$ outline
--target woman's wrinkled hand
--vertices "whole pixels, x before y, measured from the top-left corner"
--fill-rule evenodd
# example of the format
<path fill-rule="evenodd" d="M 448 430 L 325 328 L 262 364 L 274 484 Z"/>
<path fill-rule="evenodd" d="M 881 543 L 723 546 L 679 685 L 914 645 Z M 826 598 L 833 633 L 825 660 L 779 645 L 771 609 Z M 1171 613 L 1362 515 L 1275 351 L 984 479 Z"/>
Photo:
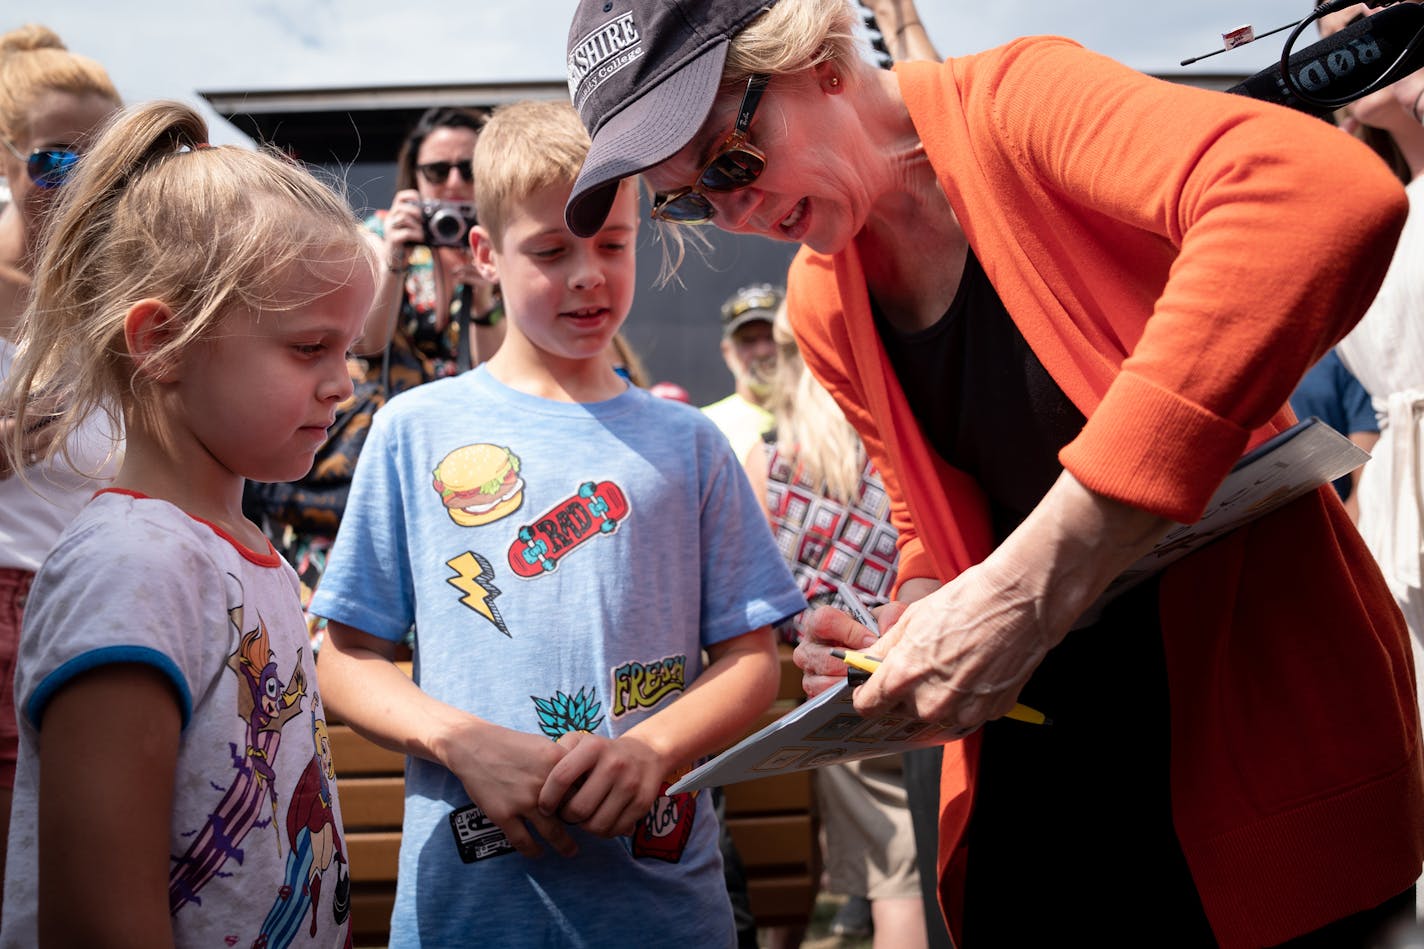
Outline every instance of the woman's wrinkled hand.
<path fill-rule="evenodd" d="M 862 715 L 903 714 L 960 728 L 966 733 L 1011 710 L 1025 682 L 1064 631 L 1041 623 L 1040 599 L 1020 582 L 1003 579 L 991 566 L 978 565 L 924 598 L 908 606 L 875 648 L 882 665 L 854 694 L 854 706 Z"/>

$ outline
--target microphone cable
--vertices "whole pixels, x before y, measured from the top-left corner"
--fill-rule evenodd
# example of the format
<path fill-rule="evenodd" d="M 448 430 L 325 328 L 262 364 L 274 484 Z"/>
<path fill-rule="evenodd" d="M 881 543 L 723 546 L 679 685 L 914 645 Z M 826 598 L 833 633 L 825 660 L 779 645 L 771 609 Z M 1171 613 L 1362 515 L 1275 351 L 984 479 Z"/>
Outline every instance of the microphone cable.
<path fill-rule="evenodd" d="M 1343 96 L 1329 98 L 1316 96 L 1301 86 L 1290 67 L 1290 59 L 1299 36 L 1307 27 L 1322 18 L 1353 4 L 1359 0 L 1328 0 L 1318 6 L 1296 25 L 1285 41 L 1280 60 L 1280 70 L 1283 83 L 1290 93 L 1314 108 L 1333 111 L 1390 85 L 1402 77 L 1394 74 L 1424 40 L 1424 28 L 1417 30 L 1392 63 L 1377 78 L 1362 89 Z M 1386 3 L 1377 3 L 1370 6 L 1393 5 Z M 1367 19 L 1380 14 L 1371 14 Z"/>

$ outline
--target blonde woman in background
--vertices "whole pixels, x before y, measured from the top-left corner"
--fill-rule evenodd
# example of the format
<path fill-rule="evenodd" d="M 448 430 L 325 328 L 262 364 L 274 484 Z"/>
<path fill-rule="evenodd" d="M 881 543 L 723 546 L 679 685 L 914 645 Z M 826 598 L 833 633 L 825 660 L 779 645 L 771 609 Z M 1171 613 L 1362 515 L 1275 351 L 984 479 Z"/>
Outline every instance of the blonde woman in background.
<path fill-rule="evenodd" d="M 609 348 L 609 355 L 615 372 L 631 385 L 641 388 L 649 388 L 650 381 L 642 360 L 623 334 L 620 332 L 613 335 Z"/>
<path fill-rule="evenodd" d="M 896 574 L 896 532 L 889 520 L 889 499 L 856 433 L 830 395 L 807 370 L 798 352 L 783 303 L 772 322 L 777 361 L 768 402 L 776 427 L 749 452 L 746 463 L 749 478 L 765 504 L 778 545 L 807 598 L 833 594 L 837 580 L 853 586 L 867 609 L 883 605 L 889 598 Z M 869 899 L 876 949 L 910 949 L 927 946 L 926 921 L 916 863 L 916 847 L 900 756 L 888 756 L 818 769 L 814 777 L 824 834 L 824 857 L 829 888 L 833 893 Z"/>
<path fill-rule="evenodd" d="M 0 212 L 0 383 L 8 376 L 16 351 L 13 339 L 29 297 L 42 228 L 66 177 L 102 126 L 122 103 L 112 81 L 98 62 L 69 52 L 55 32 L 33 23 L 0 36 L 0 173 L 8 182 L 12 200 Z M 16 473 L 0 452 L 0 877 L 6 864 L 4 828 L 8 827 L 18 742 L 13 690 L 13 676 L 24 605 L 38 565 L 68 523 L 116 466 L 107 429 L 97 419 L 78 430 L 56 459 L 41 461 L 55 434 L 42 417 L 25 440 L 26 479 L 11 477 Z M 7 439 L 16 422 L 0 414 L 0 439 Z M 36 405 L 37 410 L 59 408 Z"/>

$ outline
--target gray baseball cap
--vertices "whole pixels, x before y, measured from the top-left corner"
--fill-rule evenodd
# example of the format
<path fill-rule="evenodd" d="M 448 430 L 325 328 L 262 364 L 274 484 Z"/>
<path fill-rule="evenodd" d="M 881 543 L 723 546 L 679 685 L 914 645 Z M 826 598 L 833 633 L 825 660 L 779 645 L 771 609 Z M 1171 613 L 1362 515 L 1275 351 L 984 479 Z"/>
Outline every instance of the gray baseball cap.
<path fill-rule="evenodd" d="M 754 321 L 774 323 L 777 310 L 784 297 L 784 290 L 771 284 L 759 283 L 740 288 L 721 306 L 721 323 L 723 338 L 729 337 L 740 327 Z"/>
<path fill-rule="evenodd" d="M 730 39 L 777 0 L 580 0 L 569 34 L 567 67 L 570 96 L 593 141 L 565 209 L 566 224 L 575 235 L 590 236 L 600 229 L 613 202 L 619 182 L 672 156 L 691 140 L 708 115 L 719 85 Z"/>

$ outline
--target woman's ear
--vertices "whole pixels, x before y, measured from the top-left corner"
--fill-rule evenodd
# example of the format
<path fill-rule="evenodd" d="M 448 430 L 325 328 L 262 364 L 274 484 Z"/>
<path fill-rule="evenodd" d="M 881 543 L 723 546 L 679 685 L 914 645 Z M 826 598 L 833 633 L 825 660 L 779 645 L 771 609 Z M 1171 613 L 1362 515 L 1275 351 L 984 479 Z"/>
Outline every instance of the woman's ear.
<path fill-rule="evenodd" d="M 137 370 L 156 382 L 172 382 L 178 379 L 177 363 L 172 360 L 158 360 L 155 355 L 173 339 L 177 331 L 174 313 L 168 305 L 156 299 L 148 298 L 133 304 L 126 313 L 124 321 L 125 344 Z"/>
<path fill-rule="evenodd" d="M 836 95 L 843 91 L 845 87 L 839 64 L 833 60 L 826 60 L 814 65 L 812 72 L 820 89 L 827 94 Z"/>
<path fill-rule="evenodd" d="M 492 284 L 499 282 L 498 266 L 496 259 L 496 252 L 488 231 L 483 225 L 477 225 L 471 229 L 469 239 L 472 253 L 473 263 L 482 278 Z"/>

